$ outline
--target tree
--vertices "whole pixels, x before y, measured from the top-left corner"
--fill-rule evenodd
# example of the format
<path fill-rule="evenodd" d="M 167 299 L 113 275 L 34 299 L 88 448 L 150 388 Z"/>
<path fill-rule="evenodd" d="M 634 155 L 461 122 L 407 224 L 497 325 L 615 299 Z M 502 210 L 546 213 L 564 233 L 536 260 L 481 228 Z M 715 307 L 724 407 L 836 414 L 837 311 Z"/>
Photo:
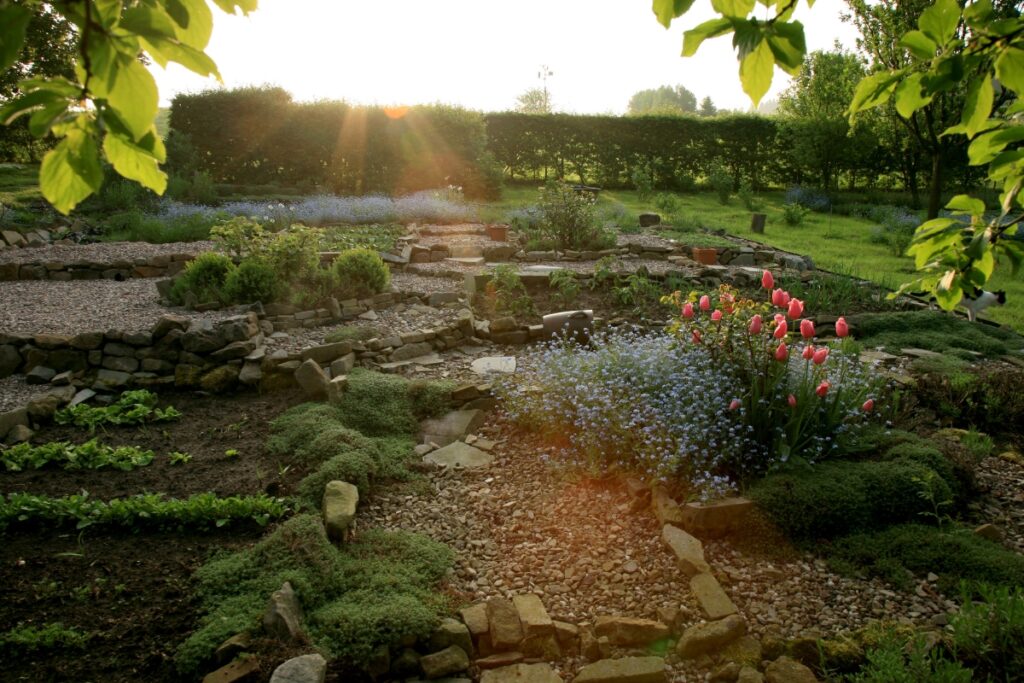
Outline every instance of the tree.
<path fill-rule="evenodd" d="M 697 105 L 696 95 L 680 84 L 674 87 L 667 86 L 639 91 L 632 96 L 628 105 L 628 114 L 633 115 L 696 113 Z"/>
<path fill-rule="evenodd" d="M 27 115 L 29 131 L 38 138 L 51 133 L 60 140 L 43 158 L 40 168 L 40 186 L 43 196 L 64 214 L 100 188 L 103 178 L 101 159 L 106 159 L 117 173 L 162 194 L 167 184 L 166 174 L 159 168 L 167 153 L 154 125 L 158 106 L 158 93 L 155 81 L 143 63 L 148 59 L 162 66 L 173 61 L 203 76 L 219 76 L 216 65 L 204 51 L 212 31 L 213 17 L 206 0 L 153 0 L 125 3 L 115 0 L 64 0 L 45 3 L 37 0 L 0 0 L 0 73 L 13 67 L 22 53 L 31 24 L 47 12 L 73 26 L 75 49 L 74 74 L 24 78 L 18 82 L 18 94 L 0 107 L 0 123 L 9 125 Z M 213 0 L 214 4 L 227 13 L 255 11 L 258 0 Z"/>
<path fill-rule="evenodd" d="M 715 116 L 718 112 L 710 96 L 706 96 L 701 102 L 698 112 L 700 116 L 705 117 Z"/>
<path fill-rule="evenodd" d="M 815 170 L 822 189 L 829 190 L 838 182 L 838 175 L 845 168 L 849 168 L 873 146 L 870 136 L 850 137 L 851 130 L 846 111 L 857 85 L 866 72 L 864 65 L 856 55 L 845 51 L 837 44 L 833 51 L 815 51 L 805 58 L 803 67 L 790 86 L 779 98 L 779 113 L 786 118 L 792 137 L 793 156 L 802 167 Z"/>
<path fill-rule="evenodd" d="M 1015 274 L 1024 260 L 1024 244 L 1012 239 L 1024 217 L 1024 150 L 1018 147 L 1024 136 L 1024 22 L 1016 1 L 966 0 L 962 8 L 957 0 L 936 0 L 923 9 L 918 2 L 906 3 L 918 9 L 912 29 L 905 31 L 893 45 L 908 53 L 908 61 L 883 65 L 860 81 L 847 111 L 851 118 L 892 101 L 899 115 L 908 120 L 947 93 L 962 89 L 966 92 L 959 121 L 940 133 L 944 136 L 963 136 L 969 141 L 968 154 L 971 165 L 986 166 L 989 180 L 1002 188 L 998 216 L 986 221 L 984 201 L 961 193 L 945 206 L 956 217 L 931 219 L 919 227 L 909 250 L 922 277 L 902 288 L 923 287 L 933 292 L 941 306 L 952 310 L 966 293 L 985 286 L 999 258 L 1006 258 Z M 807 48 L 802 24 L 791 19 L 800 0 L 778 0 L 760 4 L 775 8 L 774 16 L 766 20 L 752 16 L 758 0 L 713 1 L 718 16 L 684 32 L 683 55 L 693 55 L 705 39 L 732 34 L 738 51 L 741 84 L 756 106 L 770 87 L 775 65 L 794 75 L 799 71 Z M 655 16 L 666 27 L 691 8 L 695 0 L 652 0 Z"/>
<path fill-rule="evenodd" d="M 552 114 L 552 109 L 550 95 L 546 88 L 531 88 L 518 96 L 515 111 L 528 114 Z"/>

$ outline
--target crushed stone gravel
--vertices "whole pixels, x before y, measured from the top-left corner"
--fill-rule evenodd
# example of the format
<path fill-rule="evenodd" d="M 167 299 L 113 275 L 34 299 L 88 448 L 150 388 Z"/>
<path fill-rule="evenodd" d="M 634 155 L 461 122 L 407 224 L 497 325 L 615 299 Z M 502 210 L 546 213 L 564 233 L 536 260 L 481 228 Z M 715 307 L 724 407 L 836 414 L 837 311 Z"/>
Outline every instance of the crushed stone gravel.
<path fill-rule="evenodd" d="M 37 248 L 0 250 L 0 263 L 44 263 L 54 261 L 65 263 L 81 262 L 110 263 L 125 261 L 131 263 L 138 259 L 147 259 L 158 255 L 195 254 L 214 249 L 215 245 L 210 241 L 155 244 L 143 242 L 109 242 L 67 245 L 53 244 Z"/>

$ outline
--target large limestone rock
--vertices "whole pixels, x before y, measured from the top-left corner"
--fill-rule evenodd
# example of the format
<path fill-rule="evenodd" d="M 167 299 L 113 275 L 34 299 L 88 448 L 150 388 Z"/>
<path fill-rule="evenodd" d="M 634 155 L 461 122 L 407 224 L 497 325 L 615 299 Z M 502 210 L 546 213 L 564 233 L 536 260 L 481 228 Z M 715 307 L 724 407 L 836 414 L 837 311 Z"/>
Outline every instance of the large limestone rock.
<path fill-rule="evenodd" d="M 469 655 L 461 648 L 454 645 L 439 652 L 423 656 L 420 661 L 424 676 L 428 679 L 435 679 L 465 671 L 469 666 Z"/>
<path fill-rule="evenodd" d="M 422 461 L 444 467 L 460 467 L 471 469 L 487 467 L 493 462 L 493 455 L 462 442 L 457 441 L 447 445 L 424 456 Z"/>
<path fill-rule="evenodd" d="M 523 631 L 518 612 L 511 600 L 503 598 L 492 598 L 487 603 L 487 614 L 489 625 L 489 636 L 491 645 L 498 651 L 515 649 L 518 644 L 523 640 Z"/>
<path fill-rule="evenodd" d="M 275 669 L 269 683 L 324 683 L 327 667 L 327 661 L 319 654 L 307 654 L 287 660 Z"/>
<path fill-rule="evenodd" d="M 444 446 L 460 440 L 475 431 L 484 423 L 484 413 L 479 410 L 460 410 L 450 412 L 441 418 L 425 420 L 421 423 L 422 443 L 434 443 L 440 446 Z"/>
<path fill-rule="evenodd" d="M 349 530 L 355 518 L 359 497 L 357 486 L 347 482 L 335 480 L 330 482 L 326 485 L 322 503 L 322 511 L 325 527 L 328 537 L 337 542 L 346 541 L 349 535 Z"/>
<path fill-rule="evenodd" d="M 764 683 L 764 676 L 755 668 L 751 666 L 745 666 L 740 669 L 736 682 L 737 683 Z"/>
<path fill-rule="evenodd" d="M 263 617 L 263 626 L 268 635 L 285 642 L 301 640 L 304 636 L 302 625 L 302 610 L 291 583 L 286 581 L 279 590 L 273 593 Z"/>
<path fill-rule="evenodd" d="M 459 621 L 451 618 L 445 618 L 432 634 L 430 640 L 430 650 L 439 651 L 454 645 L 458 646 L 471 656 L 474 651 L 473 641 L 469 630 L 466 625 Z"/>
<path fill-rule="evenodd" d="M 691 533 L 703 537 L 721 537 L 742 529 L 754 505 L 753 501 L 740 497 L 733 497 L 709 503 L 688 503 L 682 507 L 682 526 Z"/>
<path fill-rule="evenodd" d="M 563 683 L 561 678 L 547 663 L 525 664 L 521 663 L 483 671 L 479 683 Z"/>
<path fill-rule="evenodd" d="M 511 374 L 515 373 L 517 366 L 517 361 L 515 356 L 495 356 L 489 357 L 478 358 L 471 363 L 471 367 L 474 372 L 481 375 L 502 374 Z"/>
<path fill-rule="evenodd" d="M 769 683 L 818 683 L 818 679 L 809 667 L 787 656 L 781 656 L 765 668 L 765 680 Z"/>
<path fill-rule="evenodd" d="M 670 636 L 670 628 L 662 623 L 654 620 L 616 616 L 599 616 L 595 621 L 594 628 L 598 637 L 607 637 L 612 645 L 619 646 L 642 646 Z"/>
<path fill-rule="evenodd" d="M 708 573 L 694 575 L 690 580 L 691 591 L 710 620 L 720 619 L 732 614 L 736 614 L 738 610 L 712 574 Z"/>
<path fill-rule="evenodd" d="M 705 560 L 702 543 L 696 538 L 674 525 L 667 524 L 663 527 L 662 538 L 676 556 L 678 564 L 682 571 L 691 577 L 702 573 L 710 573 L 711 569 Z"/>
<path fill-rule="evenodd" d="M 489 623 L 487 615 L 487 606 L 483 603 L 479 603 L 468 607 L 461 609 L 459 613 L 473 638 L 477 639 L 489 632 Z"/>
<path fill-rule="evenodd" d="M 524 637 L 529 638 L 539 636 L 553 635 L 555 631 L 554 624 L 547 612 L 540 598 L 534 594 L 521 594 L 513 596 L 512 602 L 517 611 L 522 628 Z"/>
<path fill-rule="evenodd" d="M 664 525 L 669 524 L 679 526 L 683 525 L 683 516 L 682 509 L 675 500 L 671 497 L 663 486 L 656 486 L 652 489 L 651 496 L 651 506 L 659 522 Z"/>
<path fill-rule="evenodd" d="M 711 652 L 727 645 L 745 634 L 746 630 L 746 622 L 740 615 L 732 615 L 721 620 L 691 626 L 684 632 L 677 645 L 677 651 L 680 656 L 686 658 L 694 658 Z"/>
<path fill-rule="evenodd" d="M 572 683 L 664 683 L 667 679 L 664 659 L 660 657 L 625 657 L 617 659 L 606 659 L 584 666 L 577 675 Z"/>
<path fill-rule="evenodd" d="M 260 664 L 255 656 L 242 659 L 237 659 L 203 677 L 202 683 L 239 683 L 251 681 L 255 681 L 260 671 Z"/>
<path fill-rule="evenodd" d="M 315 360 L 311 359 L 306 359 L 295 371 L 295 379 L 306 395 L 311 398 L 318 399 L 322 399 L 327 397 L 329 389 L 329 379 Z"/>

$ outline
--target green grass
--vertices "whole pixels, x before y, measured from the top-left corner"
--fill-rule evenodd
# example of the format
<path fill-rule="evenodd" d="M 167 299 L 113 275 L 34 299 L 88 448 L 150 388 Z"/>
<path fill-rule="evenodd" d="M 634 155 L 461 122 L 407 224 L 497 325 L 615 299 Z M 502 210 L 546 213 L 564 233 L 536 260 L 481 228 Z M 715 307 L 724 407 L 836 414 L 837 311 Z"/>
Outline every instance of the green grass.
<path fill-rule="evenodd" d="M 912 347 L 971 358 L 973 352 L 988 357 L 1002 356 L 1024 347 L 1024 339 L 1011 331 L 987 325 L 973 324 L 963 319 L 932 311 L 912 311 L 914 312 L 866 314 L 854 318 L 857 324 L 857 340 L 865 346 L 880 347 L 898 354 L 902 348 Z"/>
<path fill-rule="evenodd" d="M 811 256 L 819 268 L 852 275 L 878 283 L 886 287 L 894 287 L 914 279 L 915 271 L 912 258 L 894 256 L 888 246 L 869 242 L 872 222 L 846 216 L 809 213 L 800 226 L 787 226 L 782 219 L 783 192 L 769 192 L 758 195 L 763 203 L 762 213 L 767 214 L 767 226 L 764 235 L 756 235 L 750 231 L 750 213 L 735 196 L 728 205 L 722 206 L 713 193 L 676 194 L 680 205 L 679 213 L 706 228 L 726 230 L 730 234 L 796 253 Z M 987 288 L 1007 290 L 1006 306 L 991 306 L 982 316 L 1024 332 L 1024 273 L 1011 278 L 1008 268 L 1000 267 Z M 536 203 L 537 189 L 533 186 L 513 186 L 504 188 L 502 200 L 484 206 L 483 215 L 486 220 L 500 220 L 508 210 Z M 634 191 L 610 190 L 599 194 L 599 203 L 621 203 L 630 213 L 657 212 L 652 200 L 642 202 Z M 715 237 L 701 233 L 666 234 L 671 238 Z M 713 241 L 705 246 L 718 246 Z"/>
<path fill-rule="evenodd" d="M 38 166 L 34 165 L 11 164 L 5 163 L 0 165 L 0 203 L 6 207 L 19 208 L 31 202 L 42 199 L 38 184 Z"/>

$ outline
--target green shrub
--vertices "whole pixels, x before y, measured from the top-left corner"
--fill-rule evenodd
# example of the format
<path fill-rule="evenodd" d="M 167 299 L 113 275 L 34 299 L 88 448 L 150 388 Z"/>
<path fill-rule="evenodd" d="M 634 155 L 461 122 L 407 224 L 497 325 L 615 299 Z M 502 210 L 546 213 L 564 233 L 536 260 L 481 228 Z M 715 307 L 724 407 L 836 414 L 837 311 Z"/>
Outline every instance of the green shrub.
<path fill-rule="evenodd" d="M 561 181 L 550 181 L 540 192 L 539 208 L 541 219 L 537 228 L 529 237 L 534 240 L 549 242 L 556 248 L 578 250 L 598 250 L 615 245 L 614 235 L 598 224 L 594 213 L 595 197 L 588 192 L 577 192 L 569 185 Z"/>
<path fill-rule="evenodd" d="M 532 315 L 535 311 L 533 300 L 529 295 L 521 278 L 514 267 L 509 265 L 498 265 L 491 273 L 491 279 L 486 283 L 485 294 L 491 307 L 497 313 L 515 315 Z"/>
<path fill-rule="evenodd" d="M 939 576 L 939 586 L 945 591 L 953 590 L 962 580 L 981 581 L 1000 586 L 1012 587 L 1024 585 L 1024 557 L 993 542 L 982 538 L 965 529 L 956 528 L 949 530 L 918 524 L 904 524 L 878 531 L 856 534 L 835 541 L 829 550 L 830 560 L 841 562 L 843 566 L 858 568 L 901 585 L 907 585 L 906 570 L 922 575 L 932 571 Z"/>
<path fill-rule="evenodd" d="M 644 202 L 651 197 L 654 189 L 654 174 L 650 162 L 644 162 L 636 165 L 633 169 L 630 175 L 630 179 L 639 199 Z"/>
<path fill-rule="evenodd" d="M 894 634 L 866 653 L 867 662 L 859 673 L 848 678 L 851 683 L 970 683 L 973 679 L 972 672 L 954 660 L 950 659 L 942 647 L 932 647 L 920 633 L 909 639 Z"/>
<path fill-rule="evenodd" d="M 712 166 L 709 172 L 708 179 L 708 183 L 718 196 L 719 202 L 723 205 L 728 205 L 733 189 L 733 179 L 727 167 L 720 162 L 716 162 Z"/>
<path fill-rule="evenodd" d="M 681 208 L 681 202 L 676 195 L 669 193 L 660 193 L 654 198 L 653 203 L 660 213 L 666 216 L 670 216 L 676 214 Z"/>
<path fill-rule="evenodd" d="M 741 183 L 737 194 L 747 209 L 752 212 L 759 212 L 763 207 L 763 201 L 754 191 L 752 186 L 749 181 L 745 180 Z"/>
<path fill-rule="evenodd" d="M 293 452 L 294 460 L 307 464 L 317 464 L 323 462 L 348 449 L 367 449 L 371 443 L 367 437 L 355 430 L 342 425 L 339 420 L 322 427 L 316 432 L 305 434 L 305 440 Z M 299 435 L 295 434 L 296 439 L 302 439 Z"/>
<path fill-rule="evenodd" d="M 339 424 L 340 414 L 335 406 L 327 403 L 303 403 L 289 409 L 270 423 L 272 434 L 267 445 L 268 451 L 276 455 L 290 455 L 305 447 L 311 436 L 328 428 Z M 351 442 L 354 437 L 346 439 L 346 443 Z"/>
<path fill-rule="evenodd" d="M 318 515 L 305 514 L 289 520 L 255 546 L 209 562 L 197 571 L 198 590 L 205 612 L 199 627 L 179 649 L 175 660 L 182 673 L 196 672 L 207 662 L 218 645 L 229 636 L 242 631 L 258 629 L 268 595 L 279 588 L 284 581 L 290 581 L 307 616 L 305 626 L 314 645 L 336 659 L 361 664 L 380 646 L 395 648 L 408 641 L 424 638 L 435 628 L 445 605 L 440 595 L 430 592 L 452 564 L 453 555 L 449 549 L 425 537 L 404 532 L 366 531 L 340 549 L 330 544 Z"/>
<path fill-rule="evenodd" d="M 222 254 L 213 252 L 203 252 L 186 264 L 184 272 L 176 279 L 170 293 L 171 300 L 178 305 L 183 304 L 190 293 L 198 303 L 216 302 L 225 302 L 224 287 L 231 273 L 236 267 L 230 258 Z"/>
<path fill-rule="evenodd" d="M 783 219 L 786 224 L 790 226 L 798 226 L 802 224 L 807 214 L 810 213 L 810 209 L 795 203 L 788 203 L 783 205 Z"/>
<path fill-rule="evenodd" d="M 853 462 L 839 461 L 822 463 L 806 469 L 770 475 L 754 486 L 750 493 L 761 508 L 782 530 L 792 537 L 806 540 L 836 537 L 893 523 L 912 521 L 931 511 L 932 503 L 921 498 L 923 483 L 933 471 L 921 464 L 905 460 L 880 462 L 872 461 Z M 943 480 L 935 481 L 933 493 L 937 502 L 949 501 L 952 494 Z"/>
<path fill-rule="evenodd" d="M 59 623 L 49 623 L 40 627 L 25 625 L 16 626 L 5 632 L 0 634 L 0 651 L 11 656 L 28 653 L 51 650 L 58 648 L 70 648 L 83 649 L 87 644 L 92 635 L 73 628 L 67 628 Z"/>
<path fill-rule="evenodd" d="M 1000 680 L 1012 672 L 1018 676 L 1024 673 L 1024 590 L 1019 585 L 996 587 L 981 584 L 971 589 L 965 585 L 962 590 L 961 610 L 950 621 L 956 655 L 973 669 L 977 680 Z M 979 599 L 973 597 L 972 592 L 977 592 Z"/>
<path fill-rule="evenodd" d="M 390 270 L 377 252 L 366 248 L 356 248 L 341 252 L 332 265 L 339 299 L 366 298 L 386 290 L 390 283 Z"/>
<path fill-rule="evenodd" d="M 436 416 L 450 407 L 450 384 L 438 383 L 412 382 L 399 376 L 382 374 L 356 368 L 349 376 L 348 389 L 337 406 L 342 424 L 357 430 L 368 436 L 412 436 L 418 429 L 418 421 L 425 418 Z"/>
<path fill-rule="evenodd" d="M 272 266 L 260 260 L 252 259 L 244 259 L 237 267 L 229 273 L 224 286 L 224 294 L 227 299 L 235 303 L 254 303 L 259 302 L 268 303 L 277 299 L 281 288 L 281 284 L 277 274 Z"/>
<path fill-rule="evenodd" d="M 369 491 L 371 482 L 377 471 L 377 466 L 373 457 L 366 450 L 354 449 L 349 451 L 339 447 L 338 453 L 320 464 L 315 471 L 305 477 L 300 483 L 298 492 L 301 500 L 312 509 L 318 509 L 324 494 L 325 487 L 330 481 L 339 480 L 354 484 L 363 496 Z"/>
<path fill-rule="evenodd" d="M 867 426 L 845 442 L 843 448 L 843 452 L 848 455 L 860 455 L 875 456 L 895 446 L 902 444 L 918 444 L 927 445 L 929 442 L 915 433 L 898 429 L 894 429 L 878 424 L 872 424 Z"/>
<path fill-rule="evenodd" d="M 926 443 L 903 443 L 894 446 L 887 450 L 884 456 L 886 460 L 898 461 L 903 460 L 917 463 L 932 470 L 941 477 L 948 487 L 956 500 L 963 500 L 967 493 L 973 489 L 974 481 L 973 472 L 959 463 L 955 463 L 934 445 Z"/>

